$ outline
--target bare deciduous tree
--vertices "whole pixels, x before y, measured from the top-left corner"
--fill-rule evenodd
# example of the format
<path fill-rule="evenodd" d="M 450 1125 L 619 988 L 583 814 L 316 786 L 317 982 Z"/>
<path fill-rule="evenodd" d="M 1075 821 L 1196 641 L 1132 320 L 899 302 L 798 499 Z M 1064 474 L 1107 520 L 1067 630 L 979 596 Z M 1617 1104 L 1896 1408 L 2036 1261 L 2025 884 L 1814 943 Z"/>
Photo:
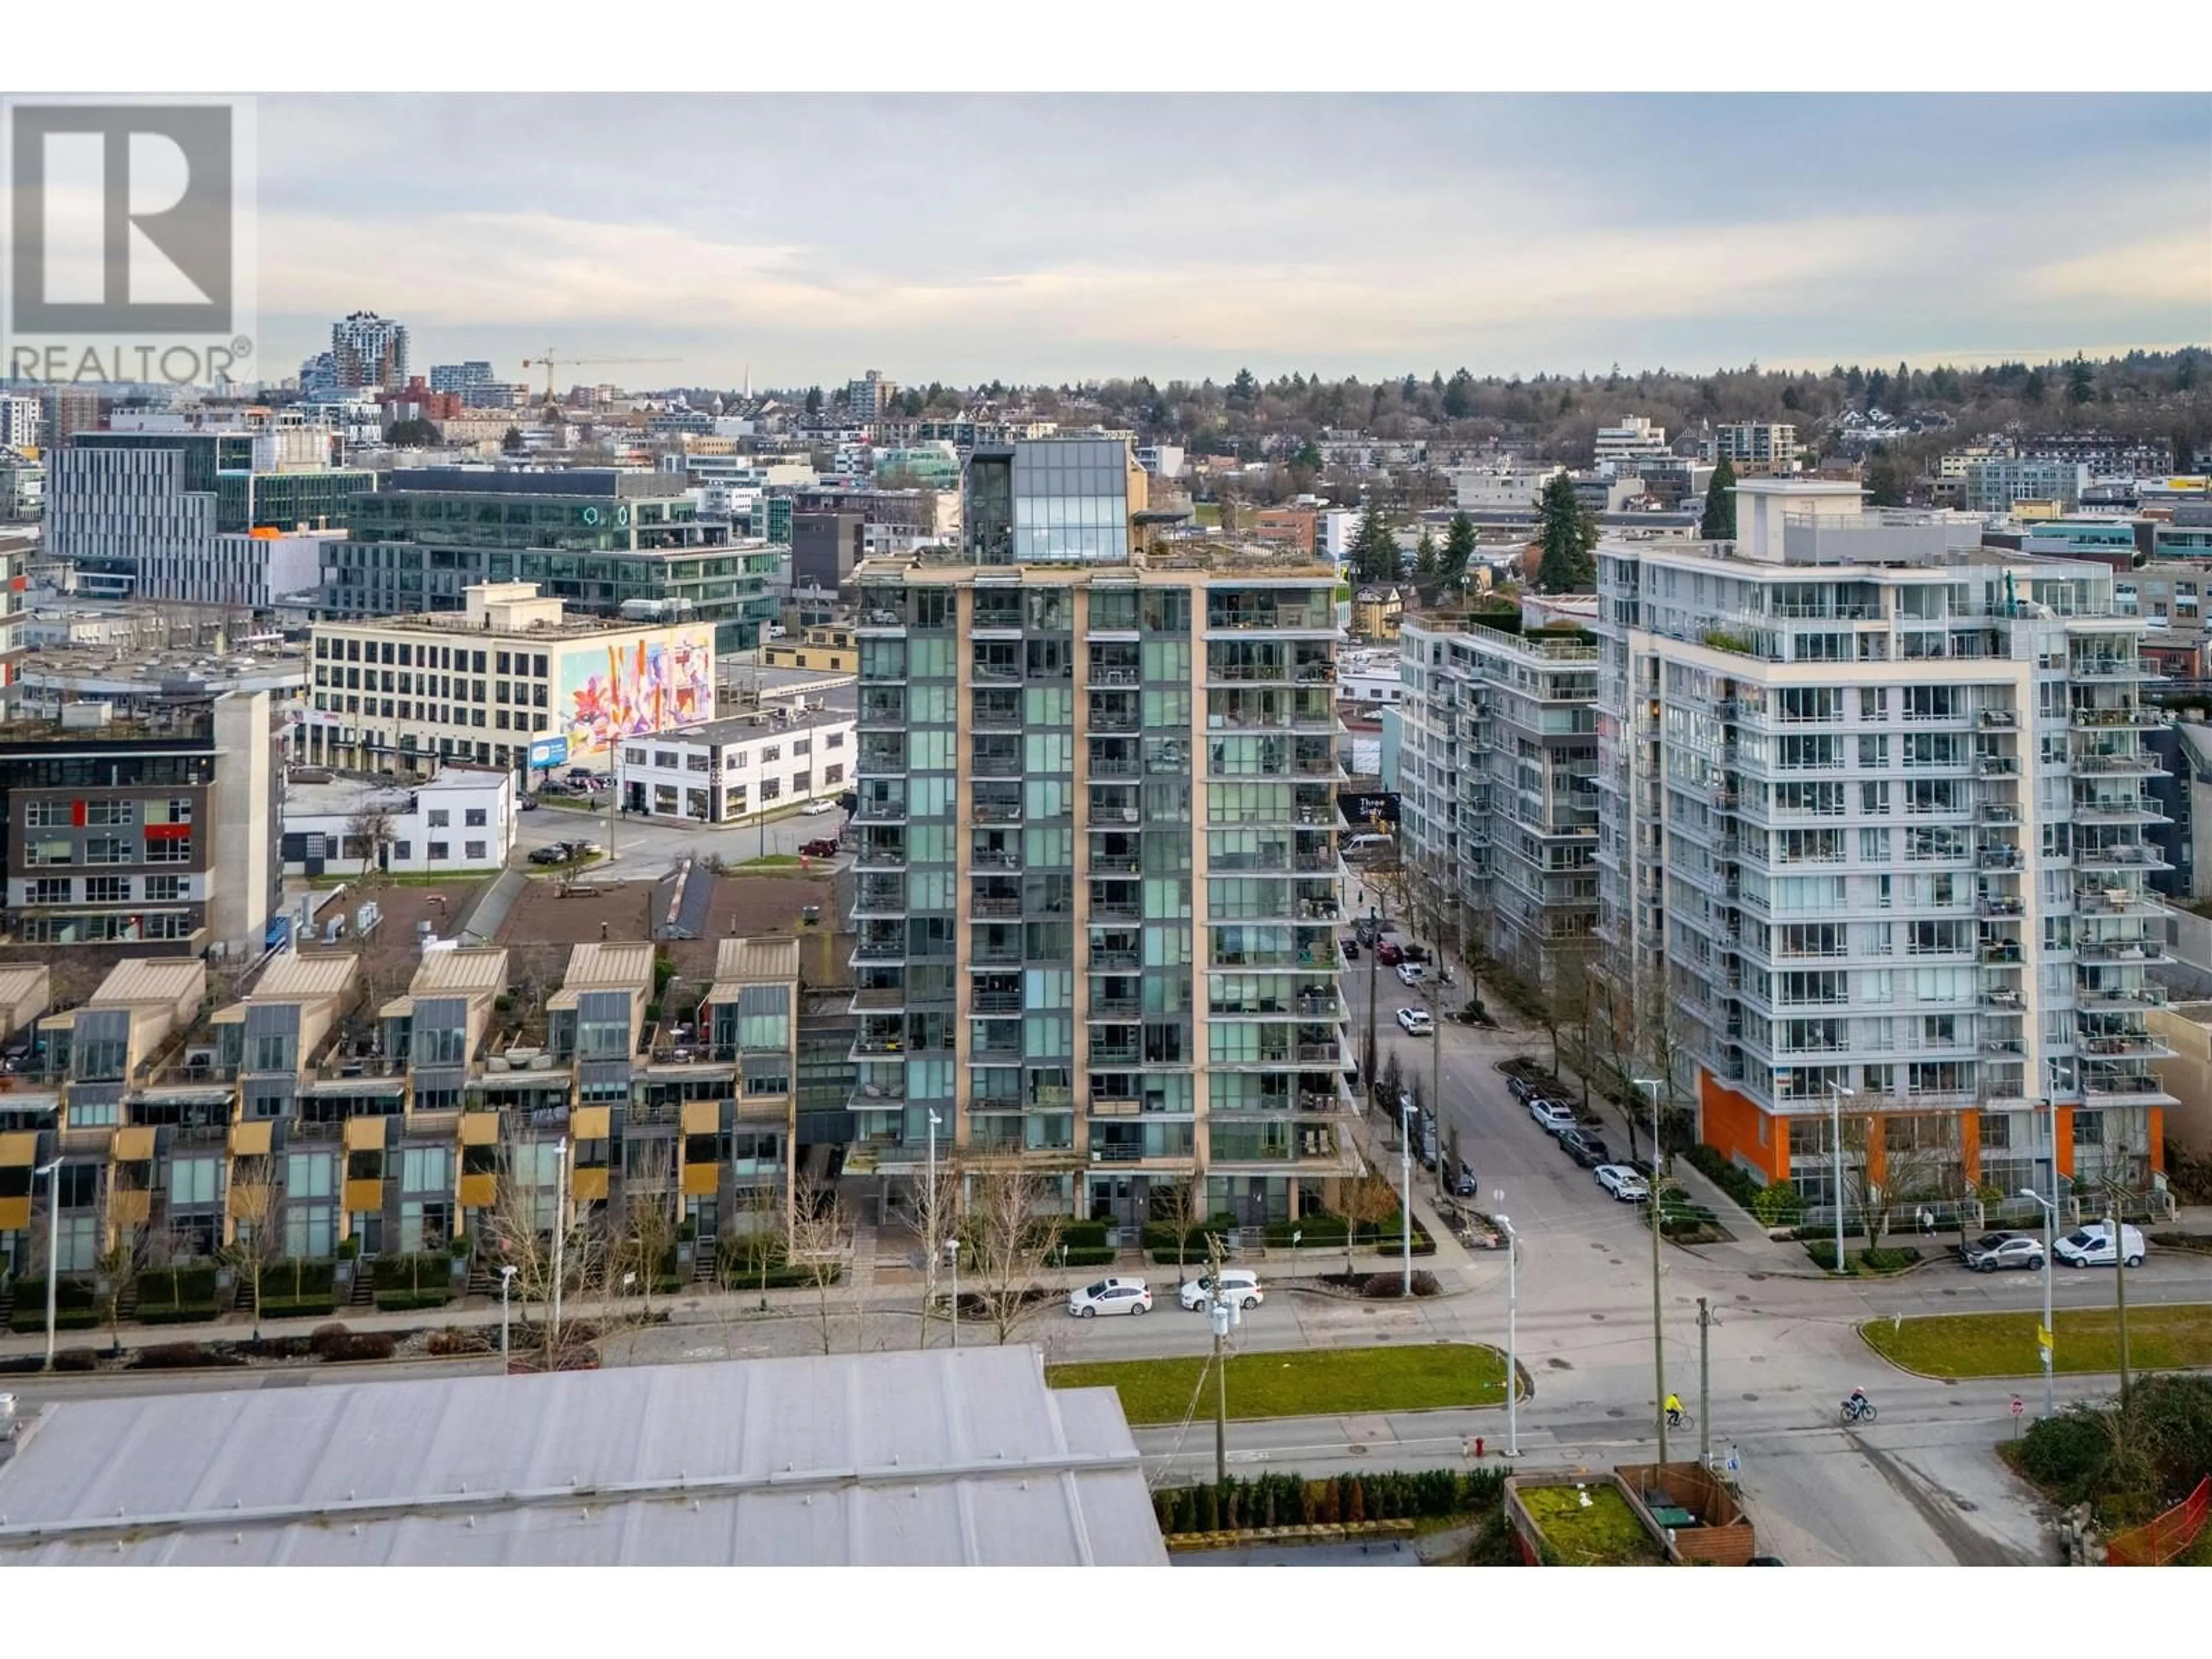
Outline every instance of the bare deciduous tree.
<path fill-rule="evenodd" d="M 912 1177 L 915 1228 L 921 1242 L 925 1288 L 922 1314 L 918 1331 L 917 1346 L 927 1346 L 928 1322 L 934 1316 L 936 1271 L 943 1261 L 945 1242 L 953 1236 L 957 1219 L 961 1182 L 952 1158 L 939 1157 L 933 1173 L 926 1169 Z"/>
<path fill-rule="evenodd" d="M 811 1182 L 796 1194 L 791 1228 L 789 1261 L 802 1273 L 813 1293 L 817 1334 L 824 1356 L 834 1351 L 834 1292 L 852 1247 L 853 1231 L 844 1204 L 834 1190 Z M 859 1352 L 861 1333 L 856 1322 L 854 1342 L 854 1351 Z"/>
<path fill-rule="evenodd" d="M 642 1317 L 650 1322 L 655 1282 L 674 1254 L 681 1222 L 681 1194 L 678 1192 L 672 1143 L 657 1139 L 646 1149 L 636 1169 L 624 1171 L 620 1219 L 615 1233 L 611 1268 L 617 1287 L 632 1273 L 641 1291 Z"/>
<path fill-rule="evenodd" d="M 390 814 L 380 807 L 368 806 L 349 817 L 344 832 L 347 848 L 361 859 L 360 879 L 363 886 L 375 885 L 386 874 L 386 851 L 397 842 L 396 829 Z"/>
<path fill-rule="evenodd" d="M 233 1169 L 230 1188 L 231 1237 L 222 1248 L 218 1257 L 246 1286 L 254 1308 L 252 1341 L 261 1341 L 264 1280 L 269 1271 L 285 1258 L 283 1190 L 276 1185 L 275 1156 L 265 1154 L 240 1158 Z"/>
<path fill-rule="evenodd" d="M 121 1352 L 119 1332 L 122 1306 L 143 1274 L 167 1261 L 170 1241 L 163 1232 L 146 1224 L 132 1227 L 96 1260 L 95 1267 L 102 1319 L 110 1332 L 112 1349 Z"/>
<path fill-rule="evenodd" d="M 1015 1164 L 1001 1164 L 974 1171 L 962 1232 L 968 1258 L 972 1261 L 976 1295 L 997 1343 L 1004 1345 L 1017 1328 L 1047 1304 L 1036 1293 L 1038 1275 L 1058 1243 L 1063 1218 L 1056 1214 L 1040 1214 L 1048 1193 L 1042 1176 Z"/>
<path fill-rule="evenodd" d="M 1200 1176 L 1193 1170 L 1164 1180 L 1156 1177 L 1149 1189 L 1150 1219 L 1173 1222 L 1179 1291 L 1185 1281 L 1188 1243 L 1194 1220 L 1193 1211 L 1201 1188 Z"/>
<path fill-rule="evenodd" d="M 487 1214 L 486 1230 L 495 1260 L 515 1269 L 514 1292 L 526 1308 L 532 1300 L 539 1305 L 538 1351 L 544 1369 L 563 1369 L 578 1362 L 581 1344 L 574 1334 L 574 1308 L 590 1296 L 605 1297 L 609 1288 L 610 1241 L 604 1225 L 577 1223 L 566 1188 L 574 1177 L 567 1160 L 544 1157 L 554 1143 L 517 1135 L 501 1142 L 494 1204 Z M 600 1317 L 602 1329 L 613 1316 L 610 1310 Z"/>
<path fill-rule="evenodd" d="M 1371 1170 L 1343 1182 L 1340 1208 L 1346 1226 L 1346 1272 L 1348 1278 L 1352 1273 L 1352 1256 L 1358 1233 L 1364 1225 L 1381 1223 L 1398 1214 L 1401 1197 L 1385 1178 Z"/>

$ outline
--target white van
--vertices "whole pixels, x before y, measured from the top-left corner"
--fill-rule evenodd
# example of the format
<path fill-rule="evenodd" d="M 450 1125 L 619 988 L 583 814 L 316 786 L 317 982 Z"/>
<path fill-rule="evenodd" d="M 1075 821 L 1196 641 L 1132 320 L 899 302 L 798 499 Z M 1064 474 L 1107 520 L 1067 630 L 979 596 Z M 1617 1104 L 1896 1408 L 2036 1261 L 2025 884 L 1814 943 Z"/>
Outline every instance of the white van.
<path fill-rule="evenodd" d="M 1345 857 L 1352 858 L 1388 849 L 1392 844 L 1392 837 L 1385 833 L 1360 833 L 1348 838 L 1344 842 L 1341 851 Z"/>
<path fill-rule="evenodd" d="M 2053 1250 L 2057 1261 L 2078 1268 L 2098 1265 L 2115 1265 L 2115 1253 L 2108 1225 L 2103 1223 L 2089 1224 L 2057 1241 Z M 2127 1267 L 2140 1267 L 2144 1260 L 2145 1246 L 2142 1233 L 2135 1226 L 2124 1224 L 2120 1230 Z"/>

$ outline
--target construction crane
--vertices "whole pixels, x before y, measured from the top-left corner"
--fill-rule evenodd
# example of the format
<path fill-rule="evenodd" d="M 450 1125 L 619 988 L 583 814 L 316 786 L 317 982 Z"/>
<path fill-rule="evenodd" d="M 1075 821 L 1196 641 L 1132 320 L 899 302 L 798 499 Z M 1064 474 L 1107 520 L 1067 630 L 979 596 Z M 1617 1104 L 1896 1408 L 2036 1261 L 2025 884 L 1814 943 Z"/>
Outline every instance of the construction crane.
<path fill-rule="evenodd" d="M 556 356 L 553 349 L 549 347 L 538 360 L 524 360 L 522 367 L 526 371 L 533 368 L 543 368 L 547 375 L 545 401 L 549 404 L 555 402 L 555 379 L 559 368 L 590 367 L 678 362 L 682 360 L 667 357 L 592 357 Z"/>

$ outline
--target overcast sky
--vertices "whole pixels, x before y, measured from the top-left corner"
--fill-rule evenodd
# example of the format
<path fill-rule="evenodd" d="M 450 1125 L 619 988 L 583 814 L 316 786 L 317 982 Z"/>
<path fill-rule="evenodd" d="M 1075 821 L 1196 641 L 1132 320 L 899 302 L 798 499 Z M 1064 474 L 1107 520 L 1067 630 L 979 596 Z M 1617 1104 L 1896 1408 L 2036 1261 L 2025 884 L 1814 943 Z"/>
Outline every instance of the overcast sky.
<path fill-rule="evenodd" d="M 288 375 L 346 311 L 370 308 L 411 326 L 414 364 L 489 356 L 509 377 L 538 351 L 678 359 L 561 376 L 653 386 L 835 383 L 873 366 L 902 383 L 1276 374 L 1492 373 L 1973 360 L 2212 343 L 2212 100 L 2195 97 L 1412 96 L 265 96 L 259 116 L 261 325 L 268 369 Z"/>

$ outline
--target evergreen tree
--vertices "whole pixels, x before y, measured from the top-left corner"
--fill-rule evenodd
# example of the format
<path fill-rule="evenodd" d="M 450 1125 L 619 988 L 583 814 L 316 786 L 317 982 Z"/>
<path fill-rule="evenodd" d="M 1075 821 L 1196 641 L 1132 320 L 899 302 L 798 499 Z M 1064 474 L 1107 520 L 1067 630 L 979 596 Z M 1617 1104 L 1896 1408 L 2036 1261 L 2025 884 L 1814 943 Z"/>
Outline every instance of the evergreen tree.
<path fill-rule="evenodd" d="M 1735 501 L 1732 491 L 1737 480 L 1729 459 L 1724 456 L 1718 459 L 1705 496 L 1699 535 L 1705 540 L 1735 540 L 1736 536 Z"/>
<path fill-rule="evenodd" d="M 807 416 L 818 416 L 822 410 L 823 400 L 822 389 L 818 385 L 809 388 L 805 399 L 805 409 Z"/>
<path fill-rule="evenodd" d="M 2029 372 L 2021 384 L 2021 396 L 2026 402 L 2039 404 L 2044 399 L 2045 390 L 2045 377 L 2039 368 Z"/>
<path fill-rule="evenodd" d="M 501 445 L 502 453 L 508 454 L 520 453 L 525 446 L 525 441 L 519 429 L 510 425 L 502 435 Z"/>
<path fill-rule="evenodd" d="M 1542 591 L 1556 592 L 1590 588 L 1595 583 L 1595 563 L 1592 553 L 1599 536 L 1594 514 L 1578 500 L 1568 475 L 1563 473 L 1553 476 L 1541 496 L 1540 556 L 1537 582 Z"/>
<path fill-rule="evenodd" d="M 1425 585 L 1434 585 L 1438 580 L 1440 572 L 1438 547 L 1430 532 L 1425 527 L 1419 538 L 1416 550 L 1415 571 L 1417 580 Z"/>
<path fill-rule="evenodd" d="M 1472 519 L 1464 511 L 1455 514 L 1449 524 L 1440 561 L 1439 580 L 1447 588 L 1456 592 L 1464 591 L 1470 563 L 1476 549 L 1476 532 Z"/>
<path fill-rule="evenodd" d="M 2068 366 L 2068 398 L 2069 402 L 2077 405 L 2091 402 L 2094 397 L 2094 385 L 2090 366 L 2085 359 L 2078 356 Z"/>
<path fill-rule="evenodd" d="M 1401 574 L 1400 553 L 1385 510 L 1378 504 L 1370 506 L 1363 516 L 1352 545 L 1349 559 L 1352 580 L 1360 583 L 1385 583 L 1395 581 Z"/>

